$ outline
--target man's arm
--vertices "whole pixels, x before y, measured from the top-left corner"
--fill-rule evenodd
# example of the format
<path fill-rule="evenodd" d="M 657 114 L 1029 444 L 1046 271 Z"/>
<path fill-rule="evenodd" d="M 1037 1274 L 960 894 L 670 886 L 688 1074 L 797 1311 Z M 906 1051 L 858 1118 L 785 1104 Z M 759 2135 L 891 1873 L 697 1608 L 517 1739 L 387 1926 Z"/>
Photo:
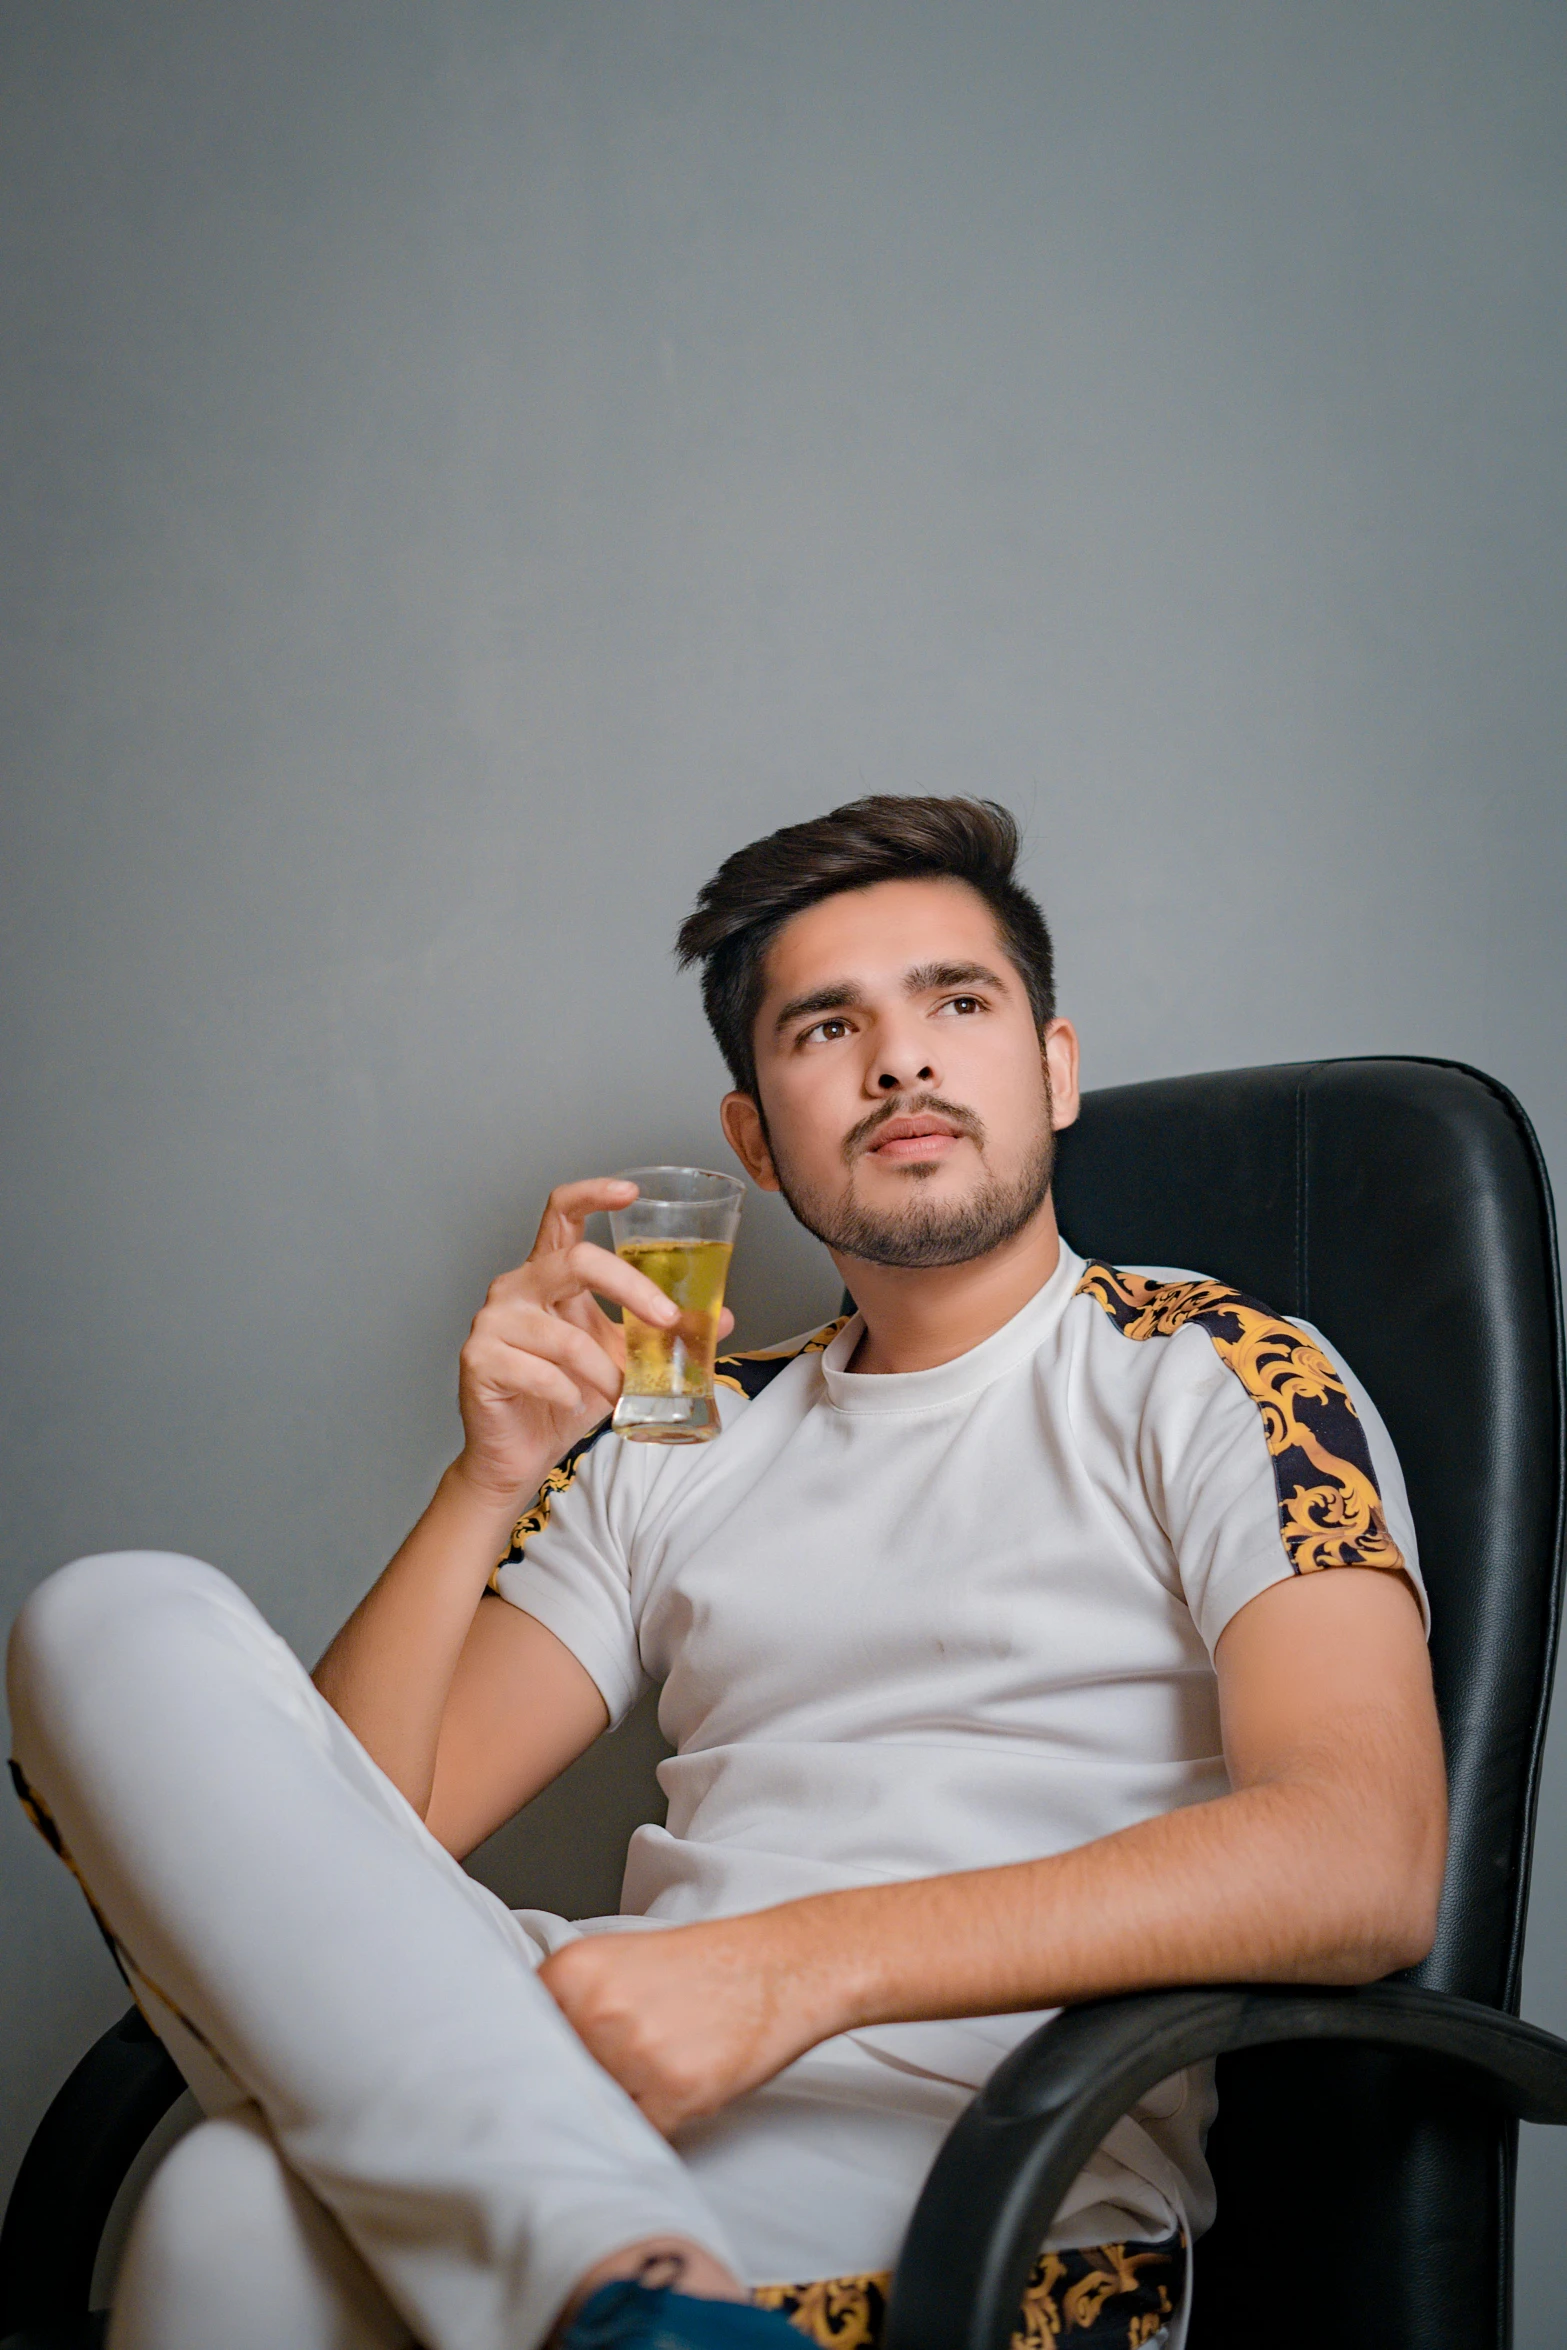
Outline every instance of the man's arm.
<path fill-rule="evenodd" d="M 1058 1856 L 1016 1865 L 816 1896 L 738 1918 L 635 1937 L 595 1937 L 555 1954 L 542 1977 L 588 2047 L 666 2133 L 757 2085 L 818 2041 L 849 2029 L 891 2022 L 1029 2010 L 1156 1986 L 1226 1981 L 1364 1982 L 1416 1961 L 1431 1947 L 1445 1856 L 1446 1798 L 1440 1739 L 1418 1609 L 1402 1576 L 1338 1568 L 1274 1586 L 1243 1607 L 1221 1636 L 1216 1657 L 1231 1794 L 1161 1816 Z"/>
<path fill-rule="evenodd" d="M 466 1440 L 415 1529 L 325 1652 L 314 1673 L 318 1688 L 398 1788 L 455 1852 L 466 1851 L 566 1766 L 607 1725 L 608 1709 L 586 1670 L 546 1628 L 502 1602 L 485 1603 L 486 1585 L 518 1514 L 551 1466 L 614 1406 L 625 1362 L 622 1331 L 595 1302 L 595 1291 L 657 1324 L 673 1320 L 676 1310 L 646 1276 L 582 1237 L 588 1215 L 634 1198 L 636 1185 L 615 1179 L 578 1182 L 552 1192 L 528 1261 L 493 1284 L 462 1351 L 458 1393 Z"/>

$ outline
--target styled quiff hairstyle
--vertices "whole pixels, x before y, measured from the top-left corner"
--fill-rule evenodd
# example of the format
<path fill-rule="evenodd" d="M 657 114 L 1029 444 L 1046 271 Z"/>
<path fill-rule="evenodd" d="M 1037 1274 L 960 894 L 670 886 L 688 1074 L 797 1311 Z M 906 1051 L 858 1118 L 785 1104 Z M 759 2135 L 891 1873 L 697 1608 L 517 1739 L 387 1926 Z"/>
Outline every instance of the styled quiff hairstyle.
<path fill-rule="evenodd" d="M 942 878 L 964 882 L 984 899 L 994 915 L 1004 953 L 1022 978 L 1041 1035 L 1054 1015 L 1053 949 L 1049 931 L 1037 902 L 1014 878 L 1019 832 L 1010 811 L 993 801 L 959 797 L 871 795 L 815 819 L 784 828 L 733 853 L 704 887 L 676 939 L 679 965 L 701 964 L 704 1011 L 738 1090 L 757 1098 L 754 1028 L 764 990 L 766 953 L 775 935 L 791 918 L 826 898 L 891 880 Z"/>

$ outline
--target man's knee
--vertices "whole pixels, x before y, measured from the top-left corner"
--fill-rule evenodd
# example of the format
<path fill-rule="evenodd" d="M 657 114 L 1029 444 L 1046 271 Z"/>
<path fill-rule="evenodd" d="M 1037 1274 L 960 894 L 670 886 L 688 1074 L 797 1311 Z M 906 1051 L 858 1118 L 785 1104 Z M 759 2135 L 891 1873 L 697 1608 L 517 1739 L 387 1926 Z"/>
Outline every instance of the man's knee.
<path fill-rule="evenodd" d="M 176 2144 L 154 2174 L 137 2208 L 114 2296 L 116 2314 L 110 2337 L 117 2350 L 151 2350 L 170 2342 L 241 2339 L 246 2302 L 254 2303 L 259 2285 L 264 2307 L 266 2275 L 287 2263 L 295 2228 L 281 2163 L 256 2114 L 252 2110 L 205 2122 Z"/>
<path fill-rule="evenodd" d="M 201 2121 L 173 2146 L 154 2173 L 139 2203 L 132 2233 L 145 2245 L 156 2244 L 160 2256 L 180 2266 L 198 2258 L 203 2243 L 222 2242 L 237 2227 L 242 2238 L 253 2223 L 264 2236 L 269 2216 L 274 2226 L 286 2221 L 287 2198 L 281 2161 L 255 2107 L 242 2107 L 218 2118 Z"/>
<path fill-rule="evenodd" d="M 52 1574 L 30 1594 L 12 1626 L 7 1653 L 7 1686 L 13 1725 L 44 1725 L 64 1692 L 114 1670 L 169 1613 L 232 1589 L 216 1570 L 193 1558 L 162 1552 L 117 1552 L 84 1557 Z"/>
<path fill-rule="evenodd" d="M 248 2107 L 200 2125 L 175 2146 L 154 2175 L 136 2212 L 116 2288 L 109 2340 L 113 2350 L 186 2350 L 186 2346 L 304 2350 L 362 2350 L 409 2342 L 409 2337 L 328 2215 L 285 2166 L 256 2109 Z"/>

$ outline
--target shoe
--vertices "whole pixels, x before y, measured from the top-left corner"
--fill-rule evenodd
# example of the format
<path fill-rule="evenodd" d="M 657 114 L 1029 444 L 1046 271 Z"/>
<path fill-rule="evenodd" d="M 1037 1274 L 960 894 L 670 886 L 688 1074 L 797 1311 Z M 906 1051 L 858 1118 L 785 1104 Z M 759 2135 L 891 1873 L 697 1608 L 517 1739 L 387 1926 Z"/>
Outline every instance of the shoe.
<path fill-rule="evenodd" d="M 778 2313 L 748 2303 L 683 2295 L 666 2285 L 648 2286 L 631 2279 L 619 2279 L 599 2287 L 583 2304 L 563 2336 L 561 2350 L 803 2350 L 799 2331 Z"/>

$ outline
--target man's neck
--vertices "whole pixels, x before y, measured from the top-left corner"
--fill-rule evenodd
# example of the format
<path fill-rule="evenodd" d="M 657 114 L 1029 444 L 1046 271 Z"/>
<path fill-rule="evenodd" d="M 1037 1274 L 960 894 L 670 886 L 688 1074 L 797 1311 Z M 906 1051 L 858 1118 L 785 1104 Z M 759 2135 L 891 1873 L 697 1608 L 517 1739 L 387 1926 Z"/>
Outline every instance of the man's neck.
<path fill-rule="evenodd" d="M 1012 1239 L 980 1259 L 948 1267 L 914 1270 L 871 1264 L 834 1252 L 834 1261 L 865 1318 L 866 1328 L 848 1368 L 856 1373 L 893 1374 L 933 1368 L 970 1351 L 1011 1320 L 1048 1281 L 1060 1261 L 1060 1237 L 1051 1197 Z"/>

